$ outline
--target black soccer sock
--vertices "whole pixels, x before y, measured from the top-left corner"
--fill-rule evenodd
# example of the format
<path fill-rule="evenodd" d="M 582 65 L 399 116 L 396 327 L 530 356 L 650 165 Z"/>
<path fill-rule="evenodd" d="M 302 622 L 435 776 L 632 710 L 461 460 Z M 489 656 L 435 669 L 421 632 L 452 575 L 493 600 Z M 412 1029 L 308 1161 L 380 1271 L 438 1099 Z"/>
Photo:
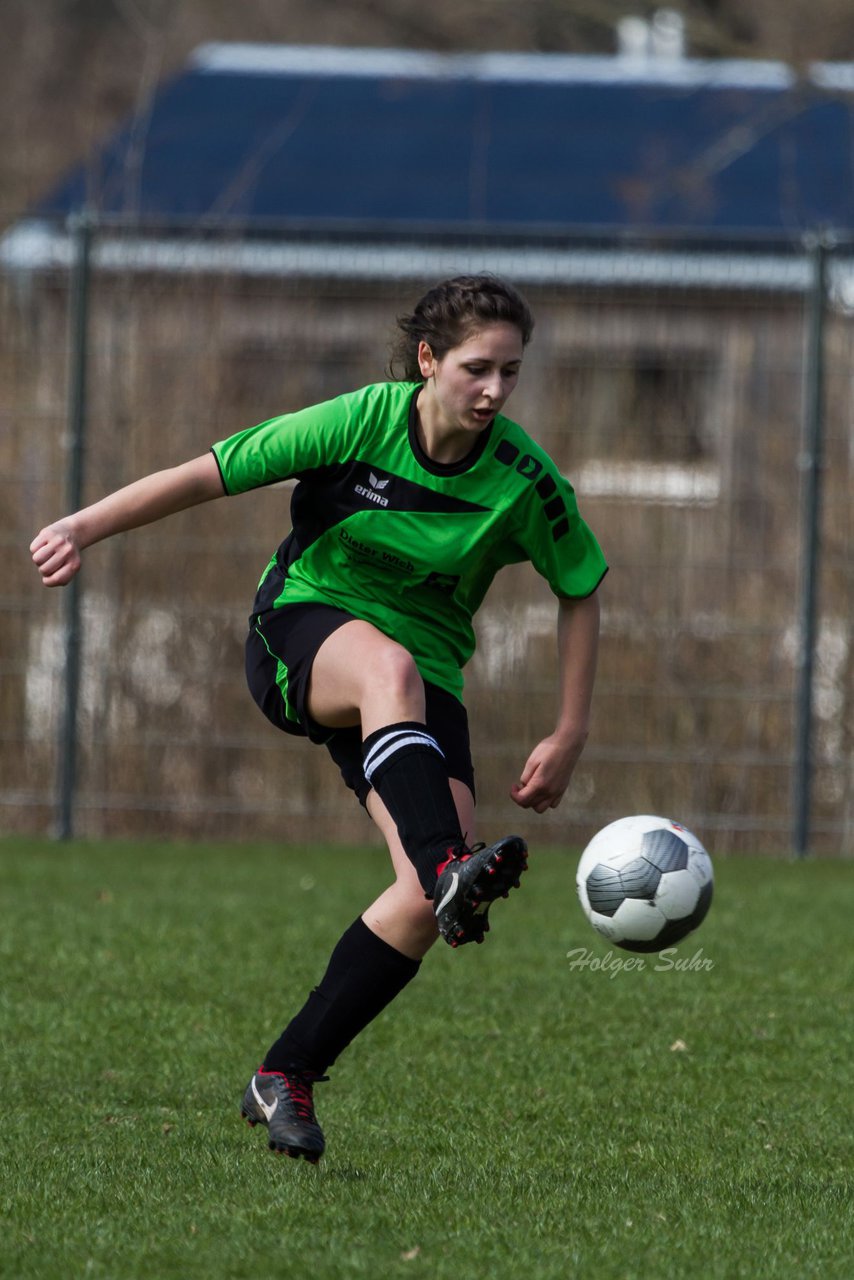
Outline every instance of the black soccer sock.
<path fill-rule="evenodd" d="M 384 803 L 396 825 L 404 849 L 415 868 L 427 896 L 433 898 L 437 876 L 436 868 L 447 856 L 450 848 L 460 843 L 463 838 L 442 752 L 424 724 L 416 722 L 401 722 L 383 728 L 367 736 L 363 743 L 364 775 Z"/>
<path fill-rule="evenodd" d="M 323 1074 L 358 1033 L 366 1027 L 403 989 L 418 972 L 420 962 L 405 956 L 371 931 L 359 917 L 344 933 L 334 949 L 323 979 L 311 993 L 302 1009 L 290 1022 L 264 1059 L 264 1070 L 281 1072 L 298 1071 Z"/>

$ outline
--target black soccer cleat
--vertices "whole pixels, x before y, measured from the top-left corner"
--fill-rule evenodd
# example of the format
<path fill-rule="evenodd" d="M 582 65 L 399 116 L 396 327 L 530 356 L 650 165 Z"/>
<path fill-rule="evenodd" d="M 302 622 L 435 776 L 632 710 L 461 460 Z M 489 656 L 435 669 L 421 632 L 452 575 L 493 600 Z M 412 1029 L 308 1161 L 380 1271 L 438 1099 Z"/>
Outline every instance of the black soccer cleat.
<path fill-rule="evenodd" d="M 464 845 L 450 851 L 447 861 L 441 865 L 434 895 L 434 909 L 440 933 L 450 946 L 455 947 L 471 942 L 481 943 L 489 929 L 488 912 L 490 904 L 499 897 L 507 897 L 511 888 L 519 887 L 521 874 L 527 869 L 527 845 L 521 837 L 509 836 L 490 846 L 479 845 L 469 849 Z"/>
<path fill-rule="evenodd" d="M 252 1127 L 259 1123 L 268 1126 L 269 1148 L 279 1154 L 283 1153 L 293 1158 L 303 1157 L 312 1164 L 316 1164 L 324 1153 L 325 1145 L 324 1136 L 315 1116 L 312 1091 L 313 1084 L 328 1077 L 307 1073 L 293 1073 L 265 1072 L 262 1066 L 253 1076 L 244 1094 L 241 1113 Z"/>

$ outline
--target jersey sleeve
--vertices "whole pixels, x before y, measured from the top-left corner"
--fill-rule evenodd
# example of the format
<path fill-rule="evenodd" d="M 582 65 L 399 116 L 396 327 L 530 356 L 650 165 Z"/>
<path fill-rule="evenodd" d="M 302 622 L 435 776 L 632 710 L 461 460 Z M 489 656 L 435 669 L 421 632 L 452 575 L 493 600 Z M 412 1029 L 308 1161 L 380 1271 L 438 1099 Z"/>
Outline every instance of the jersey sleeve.
<path fill-rule="evenodd" d="M 521 541 L 527 556 L 559 598 L 581 599 L 593 594 L 608 571 L 608 566 L 597 539 L 579 513 L 575 494 L 571 485 L 563 476 L 557 475 L 548 480 L 555 485 L 544 504 L 533 499 L 528 505 L 528 518 L 521 534 Z M 546 487 L 541 482 L 540 492 Z"/>
<path fill-rule="evenodd" d="M 303 472 L 342 461 L 350 455 L 362 420 L 367 388 L 295 412 L 276 417 L 244 430 L 212 446 L 227 494 L 234 495 L 296 476 Z"/>

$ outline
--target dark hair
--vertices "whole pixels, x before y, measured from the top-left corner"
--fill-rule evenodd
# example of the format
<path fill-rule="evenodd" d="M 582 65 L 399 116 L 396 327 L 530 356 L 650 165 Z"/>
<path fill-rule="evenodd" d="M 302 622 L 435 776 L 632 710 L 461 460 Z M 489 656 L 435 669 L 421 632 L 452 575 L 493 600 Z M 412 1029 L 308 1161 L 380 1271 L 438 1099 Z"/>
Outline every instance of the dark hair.
<path fill-rule="evenodd" d="M 412 313 L 398 318 L 397 324 L 403 335 L 393 349 L 390 370 L 392 377 L 396 379 L 395 366 L 399 364 L 403 367 L 402 380 L 421 381 L 422 377 L 418 363 L 418 347 L 422 340 L 429 345 L 434 356 L 439 359 L 487 324 L 502 322 L 513 324 L 519 329 L 524 346 L 529 342 L 534 326 L 533 316 L 527 303 L 513 287 L 498 277 L 488 274 L 460 276 L 441 282 L 429 290 L 416 305 Z"/>

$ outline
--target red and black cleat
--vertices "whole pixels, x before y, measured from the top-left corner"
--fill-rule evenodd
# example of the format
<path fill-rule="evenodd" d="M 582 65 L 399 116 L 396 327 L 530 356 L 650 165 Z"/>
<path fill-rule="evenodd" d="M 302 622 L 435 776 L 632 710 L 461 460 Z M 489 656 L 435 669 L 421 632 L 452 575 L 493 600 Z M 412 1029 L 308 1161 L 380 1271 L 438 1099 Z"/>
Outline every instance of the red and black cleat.
<path fill-rule="evenodd" d="M 440 933 L 450 946 L 457 947 L 472 942 L 481 943 L 489 930 L 488 907 L 499 897 L 508 897 L 510 889 L 519 887 L 521 874 L 527 869 L 527 846 L 521 837 L 509 836 L 490 846 L 482 845 L 469 849 L 464 846 L 451 852 L 440 868 L 434 898 L 434 909 Z"/>
<path fill-rule="evenodd" d="M 304 1157 L 310 1163 L 316 1164 L 323 1154 L 325 1147 L 324 1136 L 315 1116 L 313 1102 L 313 1084 L 327 1078 L 308 1073 L 288 1073 L 266 1072 L 260 1067 L 248 1085 L 243 1098 L 241 1113 L 252 1127 L 260 1123 L 268 1127 L 268 1147 L 278 1154 L 285 1154 L 292 1158 Z"/>

